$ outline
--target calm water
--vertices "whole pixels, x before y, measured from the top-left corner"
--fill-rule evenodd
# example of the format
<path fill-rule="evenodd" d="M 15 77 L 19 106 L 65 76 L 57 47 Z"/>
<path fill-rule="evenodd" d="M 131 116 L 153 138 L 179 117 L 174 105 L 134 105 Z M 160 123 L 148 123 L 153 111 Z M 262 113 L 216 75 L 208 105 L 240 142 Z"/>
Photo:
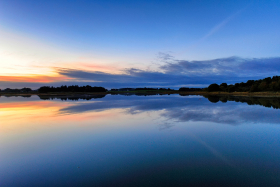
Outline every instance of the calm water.
<path fill-rule="evenodd" d="M 255 186 L 280 186 L 280 109 L 280 99 L 274 98 L 243 98 L 239 97 L 229 98 L 169 95 L 161 96 L 138 96 L 109 95 L 92 98 L 41 98 L 37 96 L 27 97 L 0 97 L 0 187 L 25 186 L 29 187 L 48 186 L 168 186 Z"/>

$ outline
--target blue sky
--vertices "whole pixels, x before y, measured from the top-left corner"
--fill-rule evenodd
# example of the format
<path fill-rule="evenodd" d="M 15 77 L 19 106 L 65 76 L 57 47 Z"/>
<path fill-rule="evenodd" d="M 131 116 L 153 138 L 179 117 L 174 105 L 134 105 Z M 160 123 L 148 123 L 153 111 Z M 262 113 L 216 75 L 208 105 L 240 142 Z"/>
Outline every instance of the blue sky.
<path fill-rule="evenodd" d="M 172 85 L 176 87 L 192 85 L 201 86 L 224 80 L 230 83 L 252 79 L 257 79 L 279 74 L 280 28 L 280 1 L 158 1 L 93 1 L 35 0 L 2 0 L 0 4 L 0 64 L 0 88 L 7 87 L 18 87 L 26 85 L 37 87 L 42 85 L 77 84 L 105 85 L 109 87 L 141 86 L 145 85 L 163 87 Z M 161 81 L 163 76 L 167 81 Z M 227 74 L 221 71 L 230 72 L 232 73 Z"/>

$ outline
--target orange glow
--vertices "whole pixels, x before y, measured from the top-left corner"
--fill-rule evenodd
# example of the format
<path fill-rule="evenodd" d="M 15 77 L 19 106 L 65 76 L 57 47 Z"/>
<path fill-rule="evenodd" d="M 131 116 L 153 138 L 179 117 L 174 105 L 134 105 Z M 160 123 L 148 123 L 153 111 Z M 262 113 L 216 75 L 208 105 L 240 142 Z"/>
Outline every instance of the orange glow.
<path fill-rule="evenodd" d="M 1 103 L 0 108 L 7 111 L 8 110 L 22 110 L 35 109 L 39 109 L 51 107 L 58 107 L 69 106 L 68 104 L 58 103 L 50 101 L 30 101 L 26 102 L 19 102 L 5 103 Z"/>
<path fill-rule="evenodd" d="M 63 76 L 53 76 L 36 75 L 32 75 L 30 76 L 0 76 L 0 80 L 2 81 L 9 82 L 38 82 L 45 83 L 61 81 L 66 81 L 73 80 L 73 78 L 71 78 Z"/>
<path fill-rule="evenodd" d="M 1 103 L 0 108 L 0 116 L 1 122 L 0 129 L 0 133 L 14 133 L 26 131 L 29 131 L 33 129 L 49 127 L 56 127 L 60 128 L 66 125 L 91 126 L 93 125 L 97 128 L 99 128 L 103 125 L 100 125 L 104 119 L 110 120 L 112 117 L 116 120 L 118 117 L 119 109 L 110 109 L 105 111 L 91 112 L 87 112 L 76 114 L 72 114 L 62 113 L 61 109 L 76 105 L 80 103 L 63 102 L 51 101 L 28 101 L 26 102 L 19 102 L 5 103 Z M 59 124 L 59 127 L 56 125 Z"/>
<path fill-rule="evenodd" d="M 79 65 L 86 68 L 87 70 L 90 69 L 90 71 L 99 71 L 111 73 L 115 73 L 117 69 L 116 66 L 117 65 L 111 65 L 113 66 L 105 65 L 107 66 L 103 65 L 93 64 L 83 63 L 79 63 Z"/>

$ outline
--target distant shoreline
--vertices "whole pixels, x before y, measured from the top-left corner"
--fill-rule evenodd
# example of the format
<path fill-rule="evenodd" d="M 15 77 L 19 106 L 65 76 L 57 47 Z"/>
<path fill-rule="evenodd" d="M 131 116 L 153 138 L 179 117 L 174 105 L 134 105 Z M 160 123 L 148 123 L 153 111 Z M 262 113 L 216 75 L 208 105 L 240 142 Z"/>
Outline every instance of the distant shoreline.
<path fill-rule="evenodd" d="M 132 94 L 143 95 L 156 95 L 154 94 L 165 95 L 175 94 L 186 95 L 202 95 L 200 96 L 207 95 L 218 95 L 223 96 L 221 95 L 241 96 L 250 96 L 255 97 L 253 96 L 266 97 L 280 97 L 280 92 L 229 92 L 215 92 L 195 91 L 190 91 L 192 92 L 184 91 L 155 91 L 151 90 L 153 91 L 119 91 L 99 92 L 63 92 L 57 93 L 59 92 L 49 93 L 38 93 L 34 92 L 26 93 L 0 93 L 0 96 L 28 96 L 32 95 L 45 96 L 67 96 L 92 95 L 109 95 L 107 94 L 113 95 L 122 94 L 128 94 L 134 95 Z"/>

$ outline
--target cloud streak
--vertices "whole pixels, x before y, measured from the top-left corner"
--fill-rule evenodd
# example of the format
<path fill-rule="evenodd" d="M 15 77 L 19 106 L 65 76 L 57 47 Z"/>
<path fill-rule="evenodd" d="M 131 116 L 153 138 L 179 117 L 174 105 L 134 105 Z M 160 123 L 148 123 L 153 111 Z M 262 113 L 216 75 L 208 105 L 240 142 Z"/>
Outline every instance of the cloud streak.
<path fill-rule="evenodd" d="M 227 24 L 233 19 L 247 8 L 247 7 L 244 8 L 236 12 L 225 19 L 221 22 L 216 25 L 209 30 L 208 33 L 199 39 L 199 40 L 187 47 L 187 49 L 181 52 L 180 53 L 180 54 L 185 52 L 194 47 L 195 47 L 210 37 L 216 33 Z"/>
<path fill-rule="evenodd" d="M 232 15 L 228 17 L 218 24 L 211 29 L 205 36 L 201 38 L 198 42 L 202 42 L 203 41 L 220 30 L 223 27 L 233 19 L 243 11 L 247 8 L 243 8 L 245 9 L 242 9 L 238 11 Z"/>

